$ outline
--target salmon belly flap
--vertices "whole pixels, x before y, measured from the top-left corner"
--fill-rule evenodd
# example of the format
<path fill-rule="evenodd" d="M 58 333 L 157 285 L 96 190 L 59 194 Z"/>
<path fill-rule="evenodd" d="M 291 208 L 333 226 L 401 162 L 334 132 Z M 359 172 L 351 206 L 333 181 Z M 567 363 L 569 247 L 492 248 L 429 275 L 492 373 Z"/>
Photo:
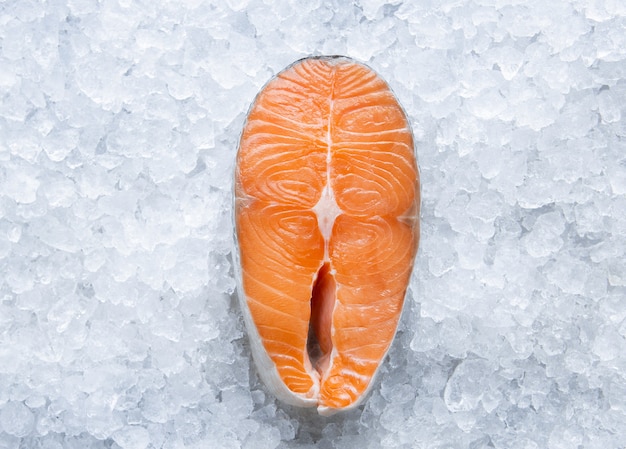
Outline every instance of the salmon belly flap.
<path fill-rule="evenodd" d="M 239 294 L 253 353 L 261 378 L 278 398 L 293 405 L 317 407 L 323 415 L 355 407 L 365 397 L 395 335 L 418 246 L 419 234 L 419 179 L 412 135 L 406 116 L 386 83 L 369 68 L 346 57 L 319 57 L 300 60 L 277 75 L 260 92 L 250 110 L 241 137 L 235 173 L 235 218 L 240 284 Z"/>

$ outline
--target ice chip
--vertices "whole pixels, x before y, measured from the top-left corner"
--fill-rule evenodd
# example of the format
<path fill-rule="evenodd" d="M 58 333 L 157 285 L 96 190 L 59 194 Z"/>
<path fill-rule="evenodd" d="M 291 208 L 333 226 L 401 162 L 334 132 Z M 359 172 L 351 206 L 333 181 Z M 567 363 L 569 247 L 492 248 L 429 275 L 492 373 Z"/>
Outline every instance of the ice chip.
<path fill-rule="evenodd" d="M 75 16 L 79 16 L 84 15 L 91 13 L 96 12 L 98 7 L 97 0 L 68 0 L 68 6 L 70 10 Z"/>
<path fill-rule="evenodd" d="M 3 183 L 1 191 L 3 195 L 8 197 L 21 204 L 30 204 L 36 201 L 38 189 L 41 183 L 37 178 L 37 173 L 32 167 L 21 167 L 18 165 L 11 168 L 7 173 Z"/>
<path fill-rule="evenodd" d="M 275 427 L 269 425 L 265 425 L 256 431 L 247 438 L 245 443 L 242 447 L 246 449 L 275 449 L 281 444 L 281 435 L 279 430 Z"/>
<path fill-rule="evenodd" d="M 608 325 L 604 325 L 599 331 L 598 335 L 595 338 L 592 345 L 593 352 L 603 361 L 609 361 L 614 359 L 625 352 L 626 348 L 626 339 L 622 336 L 612 327 Z"/>
<path fill-rule="evenodd" d="M 382 6 L 382 2 L 379 0 L 362 0 L 359 2 L 363 11 L 363 15 L 369 20 L 373 20 L 376 16 L 377 13 Z"/>
<path fill-rule="evenodd" d="M 538 14 L 531 8 L 524 4 L 514 4 L 504 7 L 501 11 L 503 15 L 500 23 L 503 28 L 506 29 L 511 36 L 522 37 L 532 37 L 545 27 L 550 26 L 552 22 L 549 16 L 543 13 Z"/>
<path fill-rule="evenodd" d="M 32 432 L 34 427 L 35 417 L 31 409 L 21 402 L 11 401 L 0 407 L 0 427 L 8 434 L 19 438 L 23 438 L 27 436 Z"/>
<path fill-rule="evenodd" d="M 467 100 L 467 106 L 469 111 L 474 115 L 480 119 L 489 120 L 496 118 L 507 109 L 508 104 L 506 100 L 498 90 L 494 88 L 480 93 L 476 96 Z"/>
<path fill-rule="evenodd" d="M 143 395 L 141 412 L 143 416 L 151 422 L 160 423 L 166 423 L 169 418 L 168 407 L 164 399 L 164 393 L 150 389 Z"/>
<path fill-rule="evenodd" d="M 607 173 L 611 187 L 613 191 L 617 195 L 626 195 L 626 162 L 621 162 L 613 165 L 608 168 Z"/>
<path fill-rule="evenodd" d="M 358 59 L 364 61 L 368 61 L 379 49 L 380 44 L 378 39 L 374 41 L 366 38 L 367 30 L 363 30 L 360 26 L 352 31 L 348 37 L 346 46 L 349 54 Z"/>
<path fill-rule="evenodd" d="M 55 131 L 47 135 L 42 144 L 44 150 L 48 156 L 52 161 L 59 162 L 66 158 L 77 145 L 79 137 L 78 131 L 73 129 L 69 129 L 62 131 Z"/>
<path fill-rule="evenodd" d="M 199 120 L 193 124 L 190 130 L 190 139 L 194 146 L 199 149 L 204 149 L 213 148 L 215 145 L 215 141 L 214 122 L 207 118 Z"/>
<path fill-rule="evenodd" d="M 253 407 L 252 399 L 250 393 L 242 390 L 232 388 L 234 389 L 228 389 L 222 392 L 222 401 L 228 407 L 230 416 L 236 419 L 242 419 L 249 415 L 252 411 Z"/>
<path fill-rule="evenodd" d="M 550 433 L 547 448 L 550 449 L 565 449 L 575 447 L 579 447 L 583 441 L 584 436 L 581 430 L 580 426 L 575 425 L 573 426 L 566 426 L 558 424 L 554 427 Z"/>
<path fill-rule="evenodd" d="M 164 313 L 154 314 L 152 322 L 152 332 L 156 335 L 167 339 L 176 342 L 180 340 L 180 337 L 183 330 L 183 320 L 180 312 L 174 310 L 170 310 Z"/>
<path fill-rule="evenodd" d="M 558 211 L 545 213 L 538 217 L 534 224 L 530 233 L 526 235 L 524 240 L 525 246 L 529 254 L 534 257 L 544 257 L 554 253 L 560 249 L 564 242 L 561 235 L 565 229 L 565 223 L 563 217 Z"/>
<path fill-rule="evenodd" d="M 67 207 L 73 204 L 76 195 L 75 188 L 75 184 L 67 178 L 60 178 L 45 184 L 43 189 L 44 195 L 48 201 L 48 204 L 53 207 Z"/>
<path fill-rule="evenodd" d="M 174 428 L 178 437 L 180 437 L 186 445 L 190 445 L 200 440 L 203 435 L 203 425 L 198 414 L 193 413 L 187 410 L 183 410 L 174 418 Z"/>
<path fill-rule="evenodd" d="M 484 393 L 489 377 L 493 371 L 487 361 L 480 359 L 469 359 L 460 363 L 455 369 L 451 377 L 449 378 L 444 391 L 444 400 L 447 407 L 451 412 L 466 412 L 475 409 Z"/>
<path fill-rule="evenodd" d="M 493 222 L 499 215 L 502 209 L 502 203 L 500 195 L 496 192 L 492 191 L 487 191 L 485 192 L 476 193 L 471 196 L 467 209 L 469 214 L 485 222 Z"/>
<path fill-rule="evenodd" d="M 429 318 L 422 318 L 419 322 L 416 332 L 410 343 L 410 348 L 414 351 L 419 352 L 423 352 L 434 349 L 437 345 L 436 326 L 434 321 Z"/>
<path fill-rule="evenodd" d="M 146 449 L 150 443 L 150 435 L 148 431 L 145 427 L 138 426 L 126 426 L 115 433 L 112 437 L 115 442 L 123 449 Z"/>
<path fill-rule="evenodd" d="M 569 349 L 565 355 L 565 366 L 571 371 L 575 373 L 581 374 L 586 372 L 589 368 L 591 364 L 591 360 L 589 354 L 580 351 L 575 349 Z"/>
<path fill-rule="evenodd" d="M 493 58 L 494 62 L 500 70 L 504 79 L 510 81 L 519 71 L 524 61 L 524 55 L 514 47 L 498 47 L 493 49 L 490 55 Z"/>
<path fill-rule="evenodd" d="M 538 131 L 554 123 L 558 115 L 558 110 L 544 99 L 535 98 L 533 97 L 519 104 L 516 108 L 516 121 L 519 126 L 527 126 L 534 131 Z"/>
<path fill-rule="evenodd" d="M 467 349 L 469 344 L 468 340 L 471 332 L 471 325 L 464 320 L 460 320 L 456 318 L 447 318 L 442 321 L 440 332 L 440 340 L 439 344 L 446 350 L 446 353 L 453 357 L 458 358 L 465 357 L 467 354 Z"/>
<path fill-rule="evenodd" d="M 430 272 L 435 276 L 440 277 L 452 269 L 457 261 L 458 257 L 451 245 L 443 245 L 438 248 L 437 253 L 434 253 L 428 260 L 428 267 Z"/>
<path fill-rule="evenodd" d="M 601 89 L 597 97 L 599 111 L 601 120 L 606 123 L 611 123 L 618 122 L 621 118 L 621 109 L 616 97 L 609 88 Z"/>
<path fill-rule="evenodd" d="M 235 11 L 239 11 L 246 8 L 248 6 L 249 2 L 248 0 L 227 0 L 227 3 L 230 8 Z"/>
<path fill-rule="evenodd" d="M 478 167 L 483 177 L 487 179 L 492 179 L 499 174 L 503 165 L 503 157 L 501 149 L 496 146 L 490 146 L 481 150 L 478 156 Z"/>
<path fill-rule="evenodd" d="M 31 225 L 32 233 L 39 238 L 41 242 L 53 248 L 68 252 L 74 252 L 79 250 L 80 246 L 76 230 L 72 229 L 71 223 L 66 220 L 62 220 L 56 217 L 51 214 L 44 219 L 34 220 Z"/>
<path fill-rule="evenodd" d="M 592 202 L 581 204 L 577 204 L 574 209 L 575 217 L 575 221 L 577 232 L 581 237 L 588 235 L 595 235 L 598 231 L 602 229 L 602 224 L 604 216 Z"/>

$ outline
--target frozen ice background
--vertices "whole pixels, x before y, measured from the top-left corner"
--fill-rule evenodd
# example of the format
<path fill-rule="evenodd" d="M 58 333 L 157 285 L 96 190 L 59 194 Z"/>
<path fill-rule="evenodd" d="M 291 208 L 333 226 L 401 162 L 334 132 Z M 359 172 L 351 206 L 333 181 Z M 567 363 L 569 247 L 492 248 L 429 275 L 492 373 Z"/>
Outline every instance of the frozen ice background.
<path fill-rule="evenodd" d="M 621 0 L 433 0 L 429 1 L 161 0 L 1 0 L 0 5 L 0 448 L 70 449 L 285 448 L 492 448 L 517 449 L 624 448 L 626 436 L 626 4 Z M 277 403 L 258 381 L 237 303 L 232 263 L 231 177 L 238 138 L 250 103 L 265 81 L 296 59 L 318 54 L 344 54 L 367 63 L 389 82 L 413 123 L 423 183 L 422 242 L 400 329 L 369 400 L 356 411 L 328 418 Z"/>

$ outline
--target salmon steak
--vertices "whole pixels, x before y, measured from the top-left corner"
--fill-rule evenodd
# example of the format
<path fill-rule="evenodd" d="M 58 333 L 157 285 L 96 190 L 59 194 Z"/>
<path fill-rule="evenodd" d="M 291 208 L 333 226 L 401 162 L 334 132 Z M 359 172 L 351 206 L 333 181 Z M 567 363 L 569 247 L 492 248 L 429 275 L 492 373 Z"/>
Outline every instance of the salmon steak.
<path fill-rule="evenodd" d="M 365 397 L 396 333 L 419 242 L 420 183 L 412 133 L 407 117 L 386 82 L 369 67 L 342 56 L 305 58 L 286 68 L 267 83 L 251 106 L 242 133 L 236 160 L 234 217 L 237 249 L 235 253 L 240 301 L 253 355 L 261 379 L 277 398 L 291 405 L 316 408 L 323 416 L 356 407 Z"/>

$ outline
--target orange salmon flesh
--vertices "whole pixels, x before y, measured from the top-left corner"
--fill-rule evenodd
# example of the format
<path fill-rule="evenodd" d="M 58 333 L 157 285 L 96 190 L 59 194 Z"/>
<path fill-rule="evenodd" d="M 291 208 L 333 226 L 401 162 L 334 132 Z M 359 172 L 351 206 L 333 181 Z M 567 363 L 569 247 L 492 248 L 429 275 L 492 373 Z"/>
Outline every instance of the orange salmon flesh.
<path fill-rule="evenodd" d="M 357 406 L 366 395 L 396 332 L 418 245 L 420 196 L 419 177 L 412 133 L 406 115 L 385 81 L 368 67 L 345 57 L 309 57 L 293 64 L 271 79 L 258 95 L 249 112 L 240 140 L 235 173 L 235 217 L 239 295 L 255 362 L 263 382 L 281 400 L 293 405 L 316 407 L 324 416 Z"/>

